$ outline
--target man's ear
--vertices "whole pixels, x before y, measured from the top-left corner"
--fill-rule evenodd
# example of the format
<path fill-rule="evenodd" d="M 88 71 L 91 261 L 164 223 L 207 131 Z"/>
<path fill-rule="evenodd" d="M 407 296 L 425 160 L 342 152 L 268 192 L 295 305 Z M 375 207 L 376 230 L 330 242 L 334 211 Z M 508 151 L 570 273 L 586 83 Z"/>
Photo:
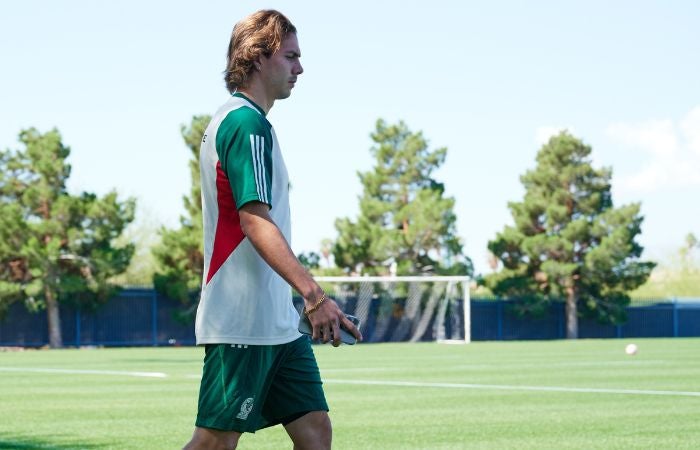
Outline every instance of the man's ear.
<path fill-rule="evenodd" d="M 257 71 L 259 72 L 261 69 L 261 60 L 263 55 L 258 55 L 256 59 L 254 60 L 253 61 L 253 68 Z"/>

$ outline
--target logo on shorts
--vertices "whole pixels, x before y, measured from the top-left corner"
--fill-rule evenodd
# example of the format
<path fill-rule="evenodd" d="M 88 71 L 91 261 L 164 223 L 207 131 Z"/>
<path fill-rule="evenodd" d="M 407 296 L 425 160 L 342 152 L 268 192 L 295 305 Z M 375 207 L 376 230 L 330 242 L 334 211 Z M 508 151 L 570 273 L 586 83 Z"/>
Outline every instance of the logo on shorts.
<path fill-rule="evenodd" d="M 240 412 L 237 414 L 236 418 L 243 420 L 246 420 L 253 408 L 253 404 L 254 400 L 253 398 L 247 398 L 243 403 L 241 406 Z"/>

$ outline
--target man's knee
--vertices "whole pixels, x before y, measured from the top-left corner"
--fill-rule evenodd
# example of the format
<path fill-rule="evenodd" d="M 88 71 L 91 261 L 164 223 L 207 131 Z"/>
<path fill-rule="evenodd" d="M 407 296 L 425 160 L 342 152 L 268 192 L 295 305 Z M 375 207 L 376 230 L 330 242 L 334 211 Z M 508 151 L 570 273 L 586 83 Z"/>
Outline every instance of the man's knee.
<path fill-rule="evenodd" d="M 241 434 L 236 432 L 226 432 L 204 428 L 196 427 L 191 440 L 182 450 L 235 450 Z"/>
<path fill-rule="evenodd" d="M 327 438 L 328 443 L 330 448 L 330 444 L 332 433 L 332 426 L 330 418 L 326 411 L 318 411 L 314 412 L 308 414 L 312 416 L 313 424 L 313 429 L 316 429 L 321 437 Z"/>
<path fill-rule="evenodd" d="M 295 449 L 330 449 L 332 440 L 332 424 L 326 411 L 313 411 L 284 426 L 293 441 Z"/>

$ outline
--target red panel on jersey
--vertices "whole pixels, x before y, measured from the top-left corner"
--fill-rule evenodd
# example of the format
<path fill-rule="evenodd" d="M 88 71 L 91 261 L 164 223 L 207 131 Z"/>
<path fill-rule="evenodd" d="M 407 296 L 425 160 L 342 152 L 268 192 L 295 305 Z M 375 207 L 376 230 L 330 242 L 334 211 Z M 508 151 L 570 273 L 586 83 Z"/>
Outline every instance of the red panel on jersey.
<path fill-rule="evenodd" d="M 240 224 L 240 219 L 228 178 L 221 167 L 221 163 L 217 162 L 216 168 L 217 172 L 216 184 L 217 188 L 218 217 L 213 250 L 206 282 L 208 283 L 215 274 L 221 267 L 231 254 L 235 250 L 245 237 Z"/>

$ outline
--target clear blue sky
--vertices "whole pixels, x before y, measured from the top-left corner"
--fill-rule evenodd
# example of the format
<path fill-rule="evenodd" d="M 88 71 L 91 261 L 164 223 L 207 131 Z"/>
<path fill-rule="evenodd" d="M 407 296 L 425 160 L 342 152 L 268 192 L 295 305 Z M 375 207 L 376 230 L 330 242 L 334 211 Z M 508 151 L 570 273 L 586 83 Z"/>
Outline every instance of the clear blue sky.
<path fill-rule="evenodd" d="M 221 78 L 231 28 L 236 21 L 259 8 L 277 8 L 297 25 L 304 71 L 290 99 L 277 102 L 269 116 L 278 134 L 292 180 L 293 247 L 296 252 L 318 250 L 322 238 L 335 238 L 334 219 L 356 216 L 361 187 L 355 172 L 371 168 L 369 135 L 377 118 L 405 121 L 412 130 L 422 130 L 434 147 L 448 146 L 447 162 L 436 174 L 456 201 L 458 231 L 479 272 L 486 272 L 486 243 L 511 220 L 506 202 L 523 198 L 519 176 L 533 166 L 537 149 L 553 130 L 568 128 L 592 147 L 595 164 L 612 166 L 615 204 L 641 201 L 645 219 L 641 241 L 651 258 L 665 258 L 682 244 L 685 234 L 700 231 L 700 3 L 691 1 L 553 1 L 519 2 L 405 1 L 302 2 L 298 1 L 115 2 L 31 0 L 0 5 L 0 148 L 16 148 L 19 130 L 32 126 L 44 131 L 56 126 L 72 150 L 70 190 L 103 193 L 111 189 L 139 199 L 141 216 L 176 226 L 189 185 L 188 154 L 178 130 L 196 114 L 211 114 L 228 97 Z"/>

